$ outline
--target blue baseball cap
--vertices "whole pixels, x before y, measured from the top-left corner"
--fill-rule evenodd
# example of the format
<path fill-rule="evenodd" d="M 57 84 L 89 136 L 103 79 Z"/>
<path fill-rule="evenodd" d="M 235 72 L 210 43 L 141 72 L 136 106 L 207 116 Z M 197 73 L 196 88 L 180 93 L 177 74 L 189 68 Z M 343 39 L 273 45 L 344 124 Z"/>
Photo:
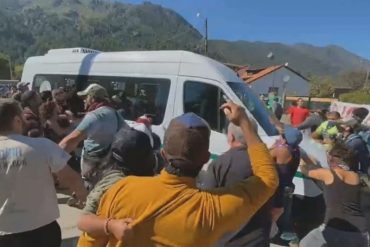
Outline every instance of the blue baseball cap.
<path fill-rule="evenodd" d="M 284 139 L 286 140 L 288 145 L 293 146 L 298 146 L 301 142 L 303 138 L 303 137 L 302 133 L 296 128 L 291 127 L 293 126 L 288 125 L 284 125 Z"/>

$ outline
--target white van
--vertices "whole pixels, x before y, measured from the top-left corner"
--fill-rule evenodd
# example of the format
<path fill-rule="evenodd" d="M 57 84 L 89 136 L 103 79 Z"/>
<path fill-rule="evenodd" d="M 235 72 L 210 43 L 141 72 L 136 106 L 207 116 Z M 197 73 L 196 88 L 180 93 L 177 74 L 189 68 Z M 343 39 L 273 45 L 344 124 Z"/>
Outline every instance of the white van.
<path fill-rule="evenodd" d="M 266 144 L 271 145 L 276 139 L 278 133 L 275 127 L 270 123 L 269 112 L 247 85 L 230 69 L 224 65 L 212 59 L 188 51 L 144 51 L 122 52 L 101 52 L 84 48 L 50 50 L 45 56 L 30 57 L 25 64 L 21 81 L 30 82 L 34 90 L 62 87 L 71 88 L 82 90 L 92 83 L 98 83 L 106 87 L 111 95 L 124 91 L 129 101 L 142 101 L 141 107 L 127 117 L 130 120 L 145 113 L 154 115 L 153 131 L 162 138 L 166 128 L 172 118 L 186 112 L 193 112 L 206 119 L 212 128 L 210 150 L 214 158 L 226 151 L 228 147 L 225 133 L 227 123 L 224 115 L 218 108 L 223 102 L 224 96 L 245 107 L 249 116 L 255 119 L 258 124 L 258 133 Z M 314 197 L 322 193 L 314 183 L 297 172 L 294 182 L 296 186 L 295 194 Z M 325 162 L 325 152 L 321 147 L 306 136 L 301 146 L 305 151 Z M 206 172 L 208 166 L 205 166 L 202 172 Z"/>

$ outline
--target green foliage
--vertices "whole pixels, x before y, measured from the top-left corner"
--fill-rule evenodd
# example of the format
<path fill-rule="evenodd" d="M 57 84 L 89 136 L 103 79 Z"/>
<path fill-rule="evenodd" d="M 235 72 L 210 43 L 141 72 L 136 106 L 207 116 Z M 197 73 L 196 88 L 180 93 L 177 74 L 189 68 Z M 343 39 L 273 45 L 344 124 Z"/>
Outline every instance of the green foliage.
<path fill-rule="evenodd" d="M 23 65 L 17 64 L 16 64 L 13 69 L 13 79 L 18 80 L 20 80 L 22 75 L 23 69 Z"/>
<path fill-rule="evenodd" d="M 0 51 L 9 55 L 18 63 L 23 63 L 27 57 L 45 54 L 50 48 L 85 47 L 105 51 L 128 50 L 179 49 L 194 50 L 202 40 L 201 34 L 175 12 L 149 3 L 145 3 L 141 5 L 133 5 L 118 3 L 111 3 L 100 0 L 37 0 L 33 1 L 23 0 L 0 0 L 0 5 L 10 3 L 13 8 L 0 8 Z M 23 7 L 23 11 L 15 10 Z"/>
<path fill-rule="evenodd" d="M 329 76 L 310 76 L 309 80 L 311 85 L 310 90 L 310 96 L 313 97 L 331 97 L 334 91 L 334 85 L 335 83 L 333 78 Z"/>
<path fill-rule="evenodd" d="M 370 104 L 370 89 L 361 89 L 363 90 L 358 90 L 353 92 L 340 95 L 340 101 L 352 103 L 363 104 Z"/>
<path fill-rule="evenodd" d="M 10 77 L 9 62 L 8 58 L 5 54 L 1 54 L 0 52 L 0 79 L 10 79 Z"/>
<path fill-rule="evenodd" d="M 351 71 L 341 74 L 339 78 L 341 84 L 344 85 L 345 85 L 353 89 L 353 90 L 357 90 L 361 88 L 363 88 L 366 78 L 366 72 L 362 70 L 357 70 L 355 71 Z"/>
<path fill-rule="evenodd" d="M 20 64 L 24 62 L 27 57 L 45 54 L 50 48 L 85 47 L 105 51 L 130 50 L 137 50 L 180 49 L 193 51 L 199 53 L 203 52 L 203 44 L 202 35 L 183 18 L 175 12 L 147 2 L 140 5 L 126 4 L 112 0 L 0 0 L 0 51 L 10 56 L 15 63 Z M 285 63 L 304 75 L 337 75 L 344 71 L 357 69 L 364 65 L 370 67 L 370 62 L 350 53 L 342 48 L 336 46 L 318 47 L 303 44 L 293 45 L 287 45 L 276 43 L 250 42 L 242 41 L 233 42 L 212 40 L 209 43 L 209 56 L 221 61 L 237 64 L 244 64 L 259 67 Z M 266 57 L 269 52 L 274 52 L 274 60 L 270 60 Z M 210 20 L 210 28 L 217 28 L 215 23 Z"/>

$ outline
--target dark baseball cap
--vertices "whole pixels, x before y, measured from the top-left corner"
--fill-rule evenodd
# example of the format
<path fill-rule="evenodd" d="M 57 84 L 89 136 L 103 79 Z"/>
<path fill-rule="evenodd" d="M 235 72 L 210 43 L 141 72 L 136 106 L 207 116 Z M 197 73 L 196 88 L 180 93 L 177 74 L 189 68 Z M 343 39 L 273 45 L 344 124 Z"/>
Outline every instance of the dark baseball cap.
<path fill-rule="evenodd" d="M 147 134 L 141 131 L 132 128 L 128 126 L 124 126 L 126 127 L 121 128 L 116 135 L 111 148 L 112 153 L 112 157 L 121 164 L 123 168 L 127 168 L 131 172 L 136 175 L 147 176 L 153 175 L 153 173 L 155 162 L 153 150 L 150 140 Z"/>
<path fill-rule="evenodd" d="M 164 143 L 163 143 L 167 158 L 169 161 L 173 160 L 177 160 L 192 163 L 197 162 L 203 152 L 208 152 L 209 146 L 210 132 L 210 128 L 208 124 L 205 120 L 193 113 L 187 113 L 173 119 L 172 119 L 165 133 L 164 139 Z"/>

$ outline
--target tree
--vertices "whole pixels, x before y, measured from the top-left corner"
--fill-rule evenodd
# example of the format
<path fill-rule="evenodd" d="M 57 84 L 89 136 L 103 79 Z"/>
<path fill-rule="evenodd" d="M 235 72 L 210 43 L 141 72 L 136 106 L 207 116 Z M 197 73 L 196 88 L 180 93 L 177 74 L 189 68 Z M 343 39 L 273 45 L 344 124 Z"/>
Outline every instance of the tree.
<path fill-rule="evenodd" d="M 364 104 L 370 104 L 370 89 L 361 89 L 363 90 L 359 90 L 352 92 L 340 95 L 340 101 L 351 103 Z"/>
<path fill-rule="evenodd" d="M 334 91 L 334 79 L 330 76 L 311 76 L 309 80 L 310 80 L 311 87 L 310 90 L 310 96 L 313 97 L 332 97 L 332 95 Z"/>
<path fill-rule="evenodd" d="M 9 59 L 5 54 L 0 53 L 0 79 L 10 79 L 11 75 L 10 77 Z"/>
<path fill-rule="evenodd" d="M 22 75 L 23 69 L 23 65 L 17 64 L 14 66 L 13 79 L 20 80 Z"/>
<path fill-rule="evenodd" d="M 344 73 L 339 76 L 339 80 L 342 85 L 345 85 L 350 87 L 354 90 L 357 90 L 363 88 L 366 78 L 367 73 L 364 71 L 350 71 L 345 73 Z"/>

